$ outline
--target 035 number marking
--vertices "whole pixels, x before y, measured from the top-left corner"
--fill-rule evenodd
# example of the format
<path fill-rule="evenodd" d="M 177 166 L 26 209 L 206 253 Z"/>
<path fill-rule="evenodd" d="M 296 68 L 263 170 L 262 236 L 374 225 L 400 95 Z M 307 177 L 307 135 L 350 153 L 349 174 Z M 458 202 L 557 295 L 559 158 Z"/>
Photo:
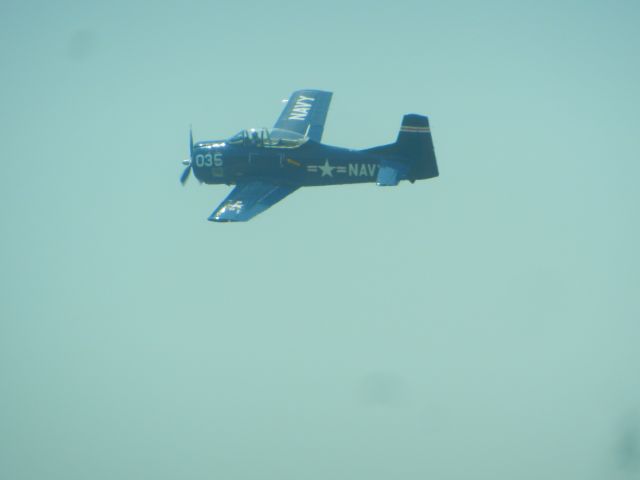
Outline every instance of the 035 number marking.
<path fill-rule="evenodd" d="M 197 154 L 195 157 L 195 162 L 197 167 L 213 167 L 211 166 L 221 167 L 223 166 L 222 153 L 217 153 L 212 155 L 210 152 L 205 154 Z"/>

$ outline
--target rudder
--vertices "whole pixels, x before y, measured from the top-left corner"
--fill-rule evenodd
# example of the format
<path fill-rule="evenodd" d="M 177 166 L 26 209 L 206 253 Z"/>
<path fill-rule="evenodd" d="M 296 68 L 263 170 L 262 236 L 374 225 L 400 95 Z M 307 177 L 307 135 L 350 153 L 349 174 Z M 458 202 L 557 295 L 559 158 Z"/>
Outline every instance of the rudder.
<path fill-rule="evenodd" d="M 395 152 L 409 160 L 410 166 L 410 174 L 411 179 L 423 179 L 435 177 L 439 175 L 428 117 L 416 114 L 406 114 L 403 118 L 400 130 L 394 148 Z"/>

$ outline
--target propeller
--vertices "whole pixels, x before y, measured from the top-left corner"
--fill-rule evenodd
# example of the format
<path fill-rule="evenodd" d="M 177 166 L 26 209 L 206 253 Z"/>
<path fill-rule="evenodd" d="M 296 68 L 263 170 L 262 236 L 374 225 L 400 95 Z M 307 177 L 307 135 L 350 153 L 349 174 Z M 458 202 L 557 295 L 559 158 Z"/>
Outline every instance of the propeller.
<path fill-rule="evenodd" d="M 182 174 L 180 178 L 180 183 L 184 186 L 190 175 L 192 168 L 193 146 L 193 140 L 192 129 L 190 126 L 189 139 L 189 149 L 190 155 L 189 159 L 182 160 L 183 165 L 186 165 L 186 167 Z"/>

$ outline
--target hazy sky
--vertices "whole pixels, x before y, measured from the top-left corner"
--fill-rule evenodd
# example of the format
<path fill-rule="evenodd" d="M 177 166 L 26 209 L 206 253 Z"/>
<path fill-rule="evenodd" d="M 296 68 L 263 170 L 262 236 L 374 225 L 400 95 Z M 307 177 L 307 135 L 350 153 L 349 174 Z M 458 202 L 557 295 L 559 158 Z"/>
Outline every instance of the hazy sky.
<path fill-rule="evenodd" d="M 0 3 L 0 216 L 0 478 L 13 480 L 160 479 L 541 479 L 640 479 L 640 219 L 639 214 L 640 4 L 634 1 L 443 2 L 401 1 L 380 5 L 365 1 L 211 2 L 35 2 L 7 0 Z M 215 224 L 205 221 L 230 188 L 178 183 L 192 122 L 196 139 L 225 137 L 244 127 L 272 126 L 290 92 L 303 87 L 334 91 L 324 141 L 357 149 L 393 141 L 404 113 L 429 114 L 441 177 L 387 189 L 369 185 L 302 189 L 248 224 Z"/>

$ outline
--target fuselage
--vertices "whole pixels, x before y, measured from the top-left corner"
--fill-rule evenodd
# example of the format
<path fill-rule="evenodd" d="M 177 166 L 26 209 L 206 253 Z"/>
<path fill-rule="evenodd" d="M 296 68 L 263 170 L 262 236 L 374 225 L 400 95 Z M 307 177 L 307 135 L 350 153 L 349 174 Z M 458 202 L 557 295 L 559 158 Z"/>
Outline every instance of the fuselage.
<path fill-rule="evenodd" d="M 201 183 L 236 185 L 207 219 L 216 222 L 244 222 L 253 218 L 287 197 L 301 187 L 364 183 L 374 183 L 381 187 L 397 186 L 401 181 L 414 181 L 439 176 L 428 118 L 424 115 L 408 114 L 404 116 L 395 142 L 362 150 L 356 150 L 325 145 L 321 142 L 332 93 L 314 88 L 294 91 L 272 128 L 242 130 L 226 140 L 194 142 L 191 130 L 189 136 L 189 158 L 182 162 L 185 167 L 180 177 L 180 183 L 184 186 L 192 173 Z"/>
<path fill-rule="evenodd" d="M 259 178 L 266 178 L 281 184 L 300 186 L 313 186 L 375 182 L 382 156 L 363 150 L 354 150 L 326 145 L 310 140 L 293 148 L 272 147 L 259 143 L 255 144 L 248 143 L 234 144 L 223 141 L 199 142 L 194 145 L 191 163 L 195 176 L 203 183 L 212 184 L 235 184 L 246 179 Z"/>

